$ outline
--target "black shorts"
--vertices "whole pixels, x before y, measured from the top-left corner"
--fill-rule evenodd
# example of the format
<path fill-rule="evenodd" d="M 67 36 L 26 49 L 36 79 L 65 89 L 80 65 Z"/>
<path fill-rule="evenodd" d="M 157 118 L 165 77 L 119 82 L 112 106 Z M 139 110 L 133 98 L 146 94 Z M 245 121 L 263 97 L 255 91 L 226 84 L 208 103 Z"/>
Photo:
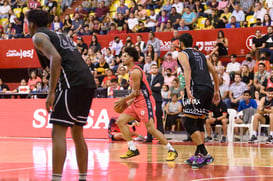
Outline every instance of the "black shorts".
<path fill-rule="evenodd" d="M 265 124 L 270 124 L 270 117 L 267 115 L 264 116 L 265 120 Z"/>
<path fill-rule="evenodd" d="M 95 89 L 85 88 L 72 88 L 70 89 L 66 89 L 61 91 L 57 91 L 55 95 L 54 108 L 54 110 L 51 114 L 50 119 L 50 123 L 55 124 L 69 126 L 77 125 L 82 126 L 86 124 L 93 98 L 95 95 Z"/>
<path fill-rule="evenodd" d="M 210 106 L 212 101 L 214 90 L 211 88 L 203 86 L 197 86 L 192 88 L 192 94 L 195 99 L 191 103 L 187 97 L 187 95 L 185 92 L 185 96 L 183 100 L 183 113 L 185 114 L 197 116 L 207 115 L 209 112 Z"/>

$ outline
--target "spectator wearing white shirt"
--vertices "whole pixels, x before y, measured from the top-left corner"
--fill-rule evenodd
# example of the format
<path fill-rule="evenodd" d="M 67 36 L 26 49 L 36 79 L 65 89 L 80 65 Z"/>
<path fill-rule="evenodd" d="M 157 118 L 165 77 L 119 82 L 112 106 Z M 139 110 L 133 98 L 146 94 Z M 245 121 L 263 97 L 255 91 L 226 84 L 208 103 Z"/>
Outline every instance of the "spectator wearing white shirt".
<path fill-rule="evenodd" d="M 229 88 L 229 86 L 225 84 L 224 85 L 223 77 L 219 76 L 219 89 L 222 100 L 226 98 L 228 98 Z"/>
<path fill-rule="evenodd" d="M 245 20 L 245 16 L 244 11 L 243 12 L 240 8 L 240 5 L 238 4 L 237 3 L 234 7 L 234 9 L 231 16 L 235 16 L 236 20 L 239 22 L 241 22 Z"/>
<path fill-rule="evenodd" d="M 150 16 L 148 16 L 146 20 L 145 25 L 149 30 L 155 32 L 157 24 L 157 15 L 155 13 L 154 9 L 151 9 L 150 12 Z"/>
<path fill-rule="evenodd" d="M 137 41 L 135 44 L 137 47 L 138 45 L 141 51 L 141 53 L 144 53 L 144 50 L 146 46 L 146 43 L 142 40 L 142 36 L 141 35 L 137 35 L 136 39 Z"/>
<path fill-rule="evenodd" d="M 121 42 L 120 39 L 117 35 L 114 39 L 114 41 L 112 41 L 112 44 L 111 49 L 113 54 L 115 55 L 119 55 L 121 50 L 123 46 L 122 40 Z"/>
<path fill-rule="evenodd" d="M 4 18 L 8 18 L 9 14 L 9 13 L 11 9 L 10 4 L 9 6 L 8 1 L 4 1 L 3 5 L 1 6 L 0 7 L 0 19 Z"/>
<path fill-rule="evenodd" d="M 224 67 L 225 66 L 220 66 L 218 67 L 219 77 L 220 75 L 223 79 L 223 84 L 227 85 L 228 87 L 230 84 L 230 78 L 229 74 L 225 72 Z"/>
<path fill-rule="evenodd" d="M 269 9 L 273 8 L 273 0 L 266 0 L 265 3 L 266 8 Z"/>
<path fill-rule="evenodd" d="M 230 76 L 232 81 L 234 78 L 234 74 L 236 73 L 240 73 L 240 63 L 238 62 L 236 62 L 237 55 L 236 54 L 232 54 L 230 59 L 231 61 L 231 62 L 227 64 L 227 68 L 226 71 Z"/>
<path fill-rule="evenodd" d="M 154 64 L 158 65 L 157 64 L 157 62 L 153 61 L 151 56 L 150 55 L 146 55 L 145 63 L 143 68 L 143 72 L 144 71 L 146 75 L 150 74 L 151 70 L 151 66 Z"/>
<path fill-rule="evenodd" d="M 174 0 L 174 2 L 172 6 L 173 7 L 177 8 L 176 9 L 176 12 L 180 14 L 182 14 L 184 7 L 183 3 L 181 2 L 178 1 L 180 0 Z"/>
<path fill-rule="evenodd" d="M 255 19 L 260 18 L 262 21 L 264 17 L 264 16 L 267 12 L 268 11 L 264 8 L 263 7 L 262 3 L 261 2 L 257 2 L 255 3 L 254 14 L 254 18 L 257 18 Z"/>
<path fill-rule="evenodd" d="M 137 30 L 138 24 L 139 23 L 138 20 L 134 15 L 135 14 L 131 12 L 129 15 L 129 16 L 128 20 L 126 20 L 130 30 L 134 32 L 138 31 Z"/>

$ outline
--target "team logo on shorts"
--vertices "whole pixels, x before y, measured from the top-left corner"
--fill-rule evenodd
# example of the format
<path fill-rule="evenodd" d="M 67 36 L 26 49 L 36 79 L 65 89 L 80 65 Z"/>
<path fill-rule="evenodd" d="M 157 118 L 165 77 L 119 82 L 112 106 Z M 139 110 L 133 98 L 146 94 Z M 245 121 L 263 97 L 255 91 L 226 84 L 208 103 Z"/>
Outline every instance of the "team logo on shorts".
<path fill-rule="evenodd" d="M 142 111 L 139 113 L 143 116 L 145 113 L 145 111 Z"/>

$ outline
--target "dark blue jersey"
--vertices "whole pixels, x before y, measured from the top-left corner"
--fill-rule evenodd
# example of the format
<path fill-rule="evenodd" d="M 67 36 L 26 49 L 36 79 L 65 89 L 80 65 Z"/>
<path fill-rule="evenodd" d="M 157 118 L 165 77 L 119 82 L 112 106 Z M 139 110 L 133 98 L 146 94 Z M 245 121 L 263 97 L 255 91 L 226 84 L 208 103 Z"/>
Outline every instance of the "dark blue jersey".
<path fill-rule="evenodd" d="M 39 28 L 37 33 L 42 33 L 46 35 L 54 46 L 62 58 L 61 63 L 61 73 L 60 77 L 58 81 L 57 89 L 62 90 L 71 88 L 75 87 L 88 88 L 96 88 L 96 86 L 93 75 L 91 74 L 87 65 L 78 51 L 76 46 L 72 40 L 66 35 L 61 33 L 52 31 L 46 28 Z M 40 63 L 43 68 L 50 67 L 50 61 L 38 50 L 36 50 L 39 58 Z"/>
<path fill-rule="evenodd" d="M 188 56 L 189 62 L 191 69 L 191 87 L 199 86 L 203 86 L 208 87 L 213 89 L 212 81 L 210 76 L 209 71 L 207 64 L 205 55 L 200 52 L 195 50 L 191 48 L 188 48 L 182 51 L 183 52 Z M 182 67 L 180 64 L 180 63 L 178 64 Z"/>

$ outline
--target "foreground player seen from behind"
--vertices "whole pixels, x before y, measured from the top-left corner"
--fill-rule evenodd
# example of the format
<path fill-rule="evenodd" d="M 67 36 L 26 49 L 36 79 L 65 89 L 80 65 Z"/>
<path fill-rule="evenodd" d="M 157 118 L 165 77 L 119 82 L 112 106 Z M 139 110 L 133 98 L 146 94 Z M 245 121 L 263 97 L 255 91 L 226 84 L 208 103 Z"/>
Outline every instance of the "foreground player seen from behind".
<path fill-rule="evenodd" d="M 85 181 L 86 179 L 88 164 L 88 149 L 83 134 L 83 127 L 86 123 L 96 86 L 94 79 L 72 40 L 64 34 L 55 32 L 47 29 L 48 22 L 48 13 L 42 10 L 31 10 L 27 15 L 28 28 L 38 55 L 41 66 L 45 69 L 49 68 L 50 79 L 49 80 L 49 90 L 46 102 L 46 110 L 51 113 L 50 121 L 53 125 L 52 134 L 52 159 L 53 157 L 52 181 L 60 181 L 62 176 L 63 168 L 66 156 L 66 136 L 67 128 L 71 126 L 71 132 L 76 149 L 76 153 L 79 172 L 79 181 Z"/>
<path fill-rule="evenodd" d="M 168 154 L 167 161 L 171 161 L 175 160 L 178 154 L 174 148 L 170 144 L 167 140 L 162 133 L 155 128 L 154 121 L 156 121 L 155 113 L 155 109 L 156 105 L 148 82 L 145 74 L 139 66 L 135 65 L 134 62 L 138 60 L 138 55 L 137 50 L 133 47 L 127 47 L 122 55 L 122 61 L 124 65 L 128 67 L 129 71 L 130 79 L 130 84 L 132 91 L 128 96 L 121 98 L 115 102 L 115 106 L 125 107 L 123 105 L 128 103 L 128 106 L 119 117 L 117 123 L 123 135 L 124 139 L 128 142 L 129 150 L 125 154 L 120 156 L 120 158 L 124 159 L 139 155 L 139 152 L 134 143 L 127 124 L 130 121 L 137 120 L 141 121 L 145 124 L 147 131 L 159 140 L 161 144 L 165 145 L 168 150 Z"/>
<path fill-rule="evenodd" d="M 215 159 L 209 154 L 204 145 L 204 120 L 209 111 L 210 106 L 212 101 L 218 103 L 220 99 L 219 92 L 219 88 L 218 75 L 215 69 L 211 63 L 206 59 L 205 55 L 197 51 L 192 48 L 193 40 L 192 36 L 188 33 L 185 33 L 180 36 L 180 42 L 182 50 L 178 56 L 178 60 L 184 71 L 185 83 L 185 97 L 183 101 L 183 123 L 184 127 L 191 137 L 193 141 L 197 146 L 194 155 L 184 162 L 192 166 L 192 168 L 199 168 L 210 163 Z M 212 82 L 209 72 L 213 75 L 214 85 L 213 87 Z"/>

